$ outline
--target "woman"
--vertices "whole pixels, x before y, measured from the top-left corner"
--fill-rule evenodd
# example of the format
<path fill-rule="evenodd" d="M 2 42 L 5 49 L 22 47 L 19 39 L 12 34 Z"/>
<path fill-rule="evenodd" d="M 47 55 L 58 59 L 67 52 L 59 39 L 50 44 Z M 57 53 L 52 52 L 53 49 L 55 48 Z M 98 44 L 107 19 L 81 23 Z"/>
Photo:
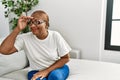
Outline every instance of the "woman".
<path fill-rule="evenodd" d="M 71 49 L 67 43 L 59 33 L 55 31 L 49 30 L 48 31 L 49 23 L 49 18 L 47 14 L 43 11 L 41 10 L 39 10 L 32 13 L 31 17 L 25 16 L 21 16 L 18 21 L 18 25 L 17 26 L 13 31 L 3 42 L 0 47 L 0 52 L 4 54 L 10 54 L 14 52 L 19 51 L 23 49 L 25 52 L 27 56 L 30 63 L 30 67 L 31 69 L 28 73 L 28 80 L 66 80 L 69 74 L 69 68 L 66 64 L 69 60 L 69 53 Z M 26 26 L 27 25 L 29 25 L 31 32 L 24 34 L 18 35 L 22 29 L 23 30 Z"/>

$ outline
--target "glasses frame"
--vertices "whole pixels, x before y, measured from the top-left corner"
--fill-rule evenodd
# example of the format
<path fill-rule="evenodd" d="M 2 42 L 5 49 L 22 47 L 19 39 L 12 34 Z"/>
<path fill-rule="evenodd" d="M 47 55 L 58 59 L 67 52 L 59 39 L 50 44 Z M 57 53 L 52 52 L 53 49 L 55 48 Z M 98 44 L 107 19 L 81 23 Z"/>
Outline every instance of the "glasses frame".
<path fill-rule="evenodd" d="M 28 21 L 28 26 L 32 26 L 33 24 L 37 26 L 42 25 L 40 24 L 45 23 L 45 21 L 40 19 L 40 20 L 35 19 L 31 19 L 29 20 Z"/>

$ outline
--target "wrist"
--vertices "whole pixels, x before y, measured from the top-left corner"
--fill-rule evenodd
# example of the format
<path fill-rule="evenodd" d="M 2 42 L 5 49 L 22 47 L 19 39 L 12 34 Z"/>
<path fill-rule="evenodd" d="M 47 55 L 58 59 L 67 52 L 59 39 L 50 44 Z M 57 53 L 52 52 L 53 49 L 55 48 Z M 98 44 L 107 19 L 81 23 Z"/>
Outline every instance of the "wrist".
<path fill-rule="evenodd" d="M 21 31 L 19 27 L 17 27 L 14 29 L 16 33 L 17 31 L 19 33 Z"/>
<path fill-rule="evenodd" d="M 46 70 L 49 74 L 52 70 L 50 68 L 47 68 Z"/>

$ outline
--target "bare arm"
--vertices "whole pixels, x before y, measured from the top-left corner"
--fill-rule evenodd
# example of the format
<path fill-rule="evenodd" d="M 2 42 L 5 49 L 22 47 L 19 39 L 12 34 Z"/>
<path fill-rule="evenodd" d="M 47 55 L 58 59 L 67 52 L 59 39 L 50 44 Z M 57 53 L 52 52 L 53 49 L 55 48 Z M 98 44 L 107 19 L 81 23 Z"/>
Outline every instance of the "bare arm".
<path fill-rule="evenodd" d="M 29 18 L 30 17 L 22 16 L 21 16 L 18 21 L 18 25 L 17 26 L 8 37 L 4 40 L 0 46 L 0 53 L 7 55 L 17 51 L 17 50 L 14 46 L 15 41 L 17 36 L 21 30 L 22 30 L 26 27 L 27 23 L 27 21 Z"/>
<path fill-rule="evenodd" d="M 60 57 L 62 58 L 57 61 L 52 65 L 46 69 L 49 73 L 50 72 L 55 69 L 62 67 L 63 65 L 69 61 L 69 54 L 64 55 L 66 56 Z"/>
<path fill-rule="evenodd" d="M 33 76 L 32 80 L 35 80 L 39 77 L 41 77 L 41 79 L 48 76 L 48 75 L 51 71 L 61 67 L 66 63 L 69 61 L 69 54 L 64 55 L 66 56 L 60 57 L 62 58 L 57 61 L 52 65 L 46 69 L 42 71 L 40 71 Z"/>
<path fill-rule="evenodd" d="M 6 54 L 10 54 L 17 51 L 15 47 L 14 46 L 15 40 L 20 31 L 17 27 L 16 27 L 10 35 L 4 40 L 0 46 L 0 53 L 8 55 Z"/>

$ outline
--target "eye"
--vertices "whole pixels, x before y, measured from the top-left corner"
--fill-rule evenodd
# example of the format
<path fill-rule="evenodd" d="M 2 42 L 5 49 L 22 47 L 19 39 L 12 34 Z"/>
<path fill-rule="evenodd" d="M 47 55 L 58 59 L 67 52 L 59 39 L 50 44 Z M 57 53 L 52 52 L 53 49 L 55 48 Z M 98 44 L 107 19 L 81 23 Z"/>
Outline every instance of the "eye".
<path fill-rule="evenodd" d="M 41 21 L 36 21 L 36 24 L 39 24 L 37 25 L 41 24 Z"/>
<path fill-rule="evenodd" d="M 36 21 L 36 25 L 37 23 L 38 25 L 43 23 L 45 21 L 38 20 L 40 21 Z"/>

